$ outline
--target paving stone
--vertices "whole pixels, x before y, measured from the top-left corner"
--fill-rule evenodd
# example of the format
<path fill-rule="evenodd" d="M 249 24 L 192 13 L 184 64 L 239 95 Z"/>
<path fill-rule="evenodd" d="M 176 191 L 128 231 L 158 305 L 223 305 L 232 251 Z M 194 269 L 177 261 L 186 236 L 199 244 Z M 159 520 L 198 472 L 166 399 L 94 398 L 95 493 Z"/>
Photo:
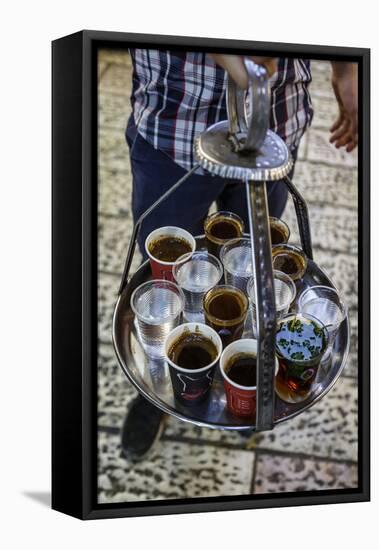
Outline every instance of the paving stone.
<path fill-rule="evenodd" d="M 182 498 L 226 496 L 250 494 L 251 482 L 254 461 L 254 452 L 244 451 L 176 442 L 161 442 L 150 458 L 133 465 L 121 456 L 120 447 L 120 437 L 116 435 L 99 432 L 98 441 L 99 466 L 98 475 L 98 503 L 122 502 Z"/>
<path fill-rule="evenodd" d="M 99 244 L 98 251 L 98 269 L 101 271 L 111 272 L 117 274 L 121 274 L 123 269 L 131 233 L 132 233 L 132 222 L 128 211 L 125 216 L 116 218 L 100 215 L 98 218 L 98 240 Z"/>
<path fill-rule="evenodd" d="M 343 254 L 344 253 L 332 253 L 315 248 L 314 253 L 314 259 L 330 278 L 341 294 L 342 298 L 350 309 L 354 309 L 358 307 L 358 260 L 356 256 Z"/>
<path fill-rule="evenodd" d="M 235 431 L 213 429 L 196 426 L 187 422 L 182 421 L 170 416 L 167 419 L 164 436 L 168 438 L 189 439 L 195 441 L 201 440 L 205 442 L 209 442 L 214 444 L 227 445 L 232 445 L 240 448 L 244 448 L 248 440 Z"/>
<path fill-rule="evenodd" d="M 98 124 L 100 129 L 109 128 L 117 129 L 122 132 L 125 132 L 127 121 L 131 111 L 130 98 L 123 95 L 122 96 L 109 93 L 100 93 L 98 101 Z"/>
<path fill-rule="evenodd" d="M 339 252 L 347 254 L 357 255 L 358 251 L 358 216 L 355 210 L 341 207 L 337 209 L 330 205 L 319 205 L 315 204 L 308 207 L 313 247 L 321 249 L 325 251 L 330 250 L 332 253 Z M 299 242 L 298 226 L 295 209 L 290 199 L 281 218 L 289 225 L 291 232 L 290 241 L 294 244 Z"/>
<path fill-rule="evenodd" d="M 112 170 L 101 168 L 99 171 L 99 213 L 107 215 L 123 217 L 123 218 L 131 216 L 131 185 L 130 181 L 131 177 L 129 170 L 126 172 L 119 172 L 116 170 Z"/>
<path fill-rule="evenodd" d="M 104 61 L 99 61 L 98 64 L 97 72 L 98 76 L 98 83 L 101 79 L 102 75 L 103 75 L 105 70 L 108 66 L 108 63 Z"/>
<path fill-rule="evenodd" d="M 98 254 L 98 268 L 99 270 L 121 275 L 123 271 L 132 232 L 133 228 L 133 223 L 128 210 L 124 217 L 110 217 L 102 215 L 98 216 L 98 237 L 99 241 Z M 137 247 L 136 249 L 131 268 L 131 274 L 134 273 L 141 263 L 142 257 Z"/>
<path fill-rule="evenodd" d="M 316 461 L 299 457 L 273 456 L 266 454 L 260 454 L 257 459 L 254 492 L 256 494 L 320 490 L 354 488 L 358 487 L 358 474 L 356 465 L 324 461 Z"/>
<path fill-rule="evenodd" d="M 353 209 L 358 209 L 358 175 L 356 169 L 336 167 L 322 164 L 315 164 L 297 160 L 293 182 L 311 209 L 313 203 L 327 203 L 339 207 L 341 206 Z"/>
<path fill-rule="evenodd" d="M 123 65 L 127 66 L 130 69 L 132 65 L 130 56 L 127 49 L 100 49 L 98 53 L 98 58 L 99 62 Z"/>
<path fill-rule="evenodd" d="M 112 320 L 115 304 L 117 300 L 119 286 L 121 282 L 121 274 L 120 276 L 112 274 L 100 272 L 98 275 L 98 337 L 101 342 L 105 342 L 112 343 Z M 135 265 L 134 260 L 131 269 L 131 274 L 133 274 Z"/>
<path fill-rule="evenodd" d="M 128 97 L 130 96 L 131 82 L 131 71 L 129 65 L 117 64 L 112 64 L 104 73 L 100 81 L 99 86 L 99 93 L 101 94 L 105 92 L 117 94 L 122 95 Z"/>
<path fill-rule="evenodd" d="M 121 428 L 128 406 L 133 398 L 137 396 L 137 391 L 132 384 L 128 381 L 119 364 L 112 344 L 100 344 L 98 348 L 98 425 L 101 427 Z"/>
<path fill-rule="evenodd" d="M 312 123 L 312 129 L 318 129 L 329 130 L 333 123 L 337 120 L 339 111 L 337 102 L 334 96 L 329 98 L 321 97 L 316 94 L 312 94 L 313 87 L 311 84 L 311 97 L 312 103 L 314 110 L 314 115 Z"/>
<path fill-rule="evenodd" d="M 129 151 L 126 141 L 125 142 L 124 130 L 120 129 L 100 128 L 98 134 L 98 139 L 99 159 L 98 163 L 99 169 L 105 167 L 105 168 L 114 170 L 118 172 L 127 172 L 130 170 Z"/>
<path fill-rule="evenodd" d="M 358 363 L 358 310 L 354 310 L 349 312 L 350 330 L 350 349 L 349 354 L 346 365 L 343 371 L 343 376 L 358 376 L 358 369 L 366 367 Z"/>
<path fill-rule="evenodd" d="M 257 447 L 294 453 L 298 453 L 330 459 L 332 458 L 353 461 L 357 461 L 357 381 L 353 378 L 345 378 L 341 377 L 336 383 L 333 389 L 318 403 L 296 417 L 276 426 L 272 432 L 263 432 L 253 435 L 250 442 L 253 448 Z"/>
<path fill-rule="evenodd" d="M 105 342 L 112 343 L 112 318 L 115 304 L 117 300 L 117 294 L 120 281 L 120 277 L 103 273 L 99 273 L 98 278 L 98 337 L 101 342 Z"/>
<path fill-rule="evenodd" d="M 319 61 L 311 60 L 311 67 L 312 81 L 310 85 L 311 98 L 318 97 L 325 99 L 334 99 L 334 92 L 331 83 L 331 65 L 329 61 Z"/>
<path fill-rule="evenodd" d="M 313 162 L 318 162 L 343 166 L 344 167 L 357 167 L 357 152 L 356 150 L 348 154 L 343 148 L 337 149 L 334 145 L 329 142 L 330 137 L 330 133 L 324 130 L 313 129 L 309 133 L 307 155 L 307 160 Z"/>

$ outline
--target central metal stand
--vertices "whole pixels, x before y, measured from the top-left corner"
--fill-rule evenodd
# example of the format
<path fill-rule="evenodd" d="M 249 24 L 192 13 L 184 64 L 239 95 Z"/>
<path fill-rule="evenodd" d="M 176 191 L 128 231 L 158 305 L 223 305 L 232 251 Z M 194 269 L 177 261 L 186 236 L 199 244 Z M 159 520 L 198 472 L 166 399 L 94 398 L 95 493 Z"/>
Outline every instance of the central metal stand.
<path fill-rule="evenodd" d="M 252 246 L 252 262 L 254 277 L 256 282 L 254 286 L 257 317 L 257 386 L 256 397 L 257 401 L 256 414 L 256 431 L 272 430 L 274 419 L 274 392 L 275 358 L 276 311 L 271 252 L 271 242 L 267 203 L 266 186 L 265 182 L 255 182 L 251 186 L 247 180 L 245 184 L 248 211 L 250 235 Z"/>

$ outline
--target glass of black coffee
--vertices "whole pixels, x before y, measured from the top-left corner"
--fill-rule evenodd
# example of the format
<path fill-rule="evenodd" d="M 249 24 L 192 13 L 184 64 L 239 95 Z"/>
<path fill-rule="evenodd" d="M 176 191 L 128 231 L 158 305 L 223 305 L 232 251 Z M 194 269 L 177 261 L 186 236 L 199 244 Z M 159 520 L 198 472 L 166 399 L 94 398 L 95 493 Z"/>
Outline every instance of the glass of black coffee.
<path fill-rule="evenodd" d="M 244 228 L 244 224 L 241 218 L 232 212 L 226 211 L 219 211 L 210 215 L 205 219 L 204 228 L 207 250 L 218 258 L 222 246 L 228 241 L 242 236 Z"/>
<path fill-rule="evenodd" d="M 195 403 L 201 401 L 208 395 L 213 379 L 216 366 L 222 351 L 222 342 L 216 332 L 211 328 L 201 323 L 185 323 L 175 328 L 168 336 L 165 342 L 165 355 L 169 368 L 171 380 L 175 398 L 182 402 L 189 403 Z"/>
<path fill-rule="evenodd" d="M 219 285 L 208 291 L 203 300 L 204 308 L 204 312 L 206 323 L 216 331 L 220 337 L 224 347 L 241 337 L 243 332 L 249 304 L 247 297 L 244 292 L 239 289 L 229 285 Z"/>

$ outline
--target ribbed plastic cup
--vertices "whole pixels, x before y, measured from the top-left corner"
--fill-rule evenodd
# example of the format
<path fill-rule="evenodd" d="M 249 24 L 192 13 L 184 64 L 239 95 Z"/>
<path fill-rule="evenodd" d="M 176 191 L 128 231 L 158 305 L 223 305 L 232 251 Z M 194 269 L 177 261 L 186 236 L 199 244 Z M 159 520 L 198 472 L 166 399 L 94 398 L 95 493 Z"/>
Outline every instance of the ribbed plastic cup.
<path fill-rule="evenodd" d="M 290 307 L 296 296 L 296 288 L 294 283 L 290 277 L 284 273 L 277 270 L 273 270 L 274 280 L 274 288 L 275 296 L 276 314 L 278 320 L 288 313 Z M 247 285 L 247 292 L 250 302 L 250 306 L 252 322 L 252 328 L 254 336 L 256 336 L 256 328 L 257 324 L 256 315 L 255 290 L 254 278 L 252 276 Z"/>
<path fill-rule="evenodd" d="M 138 333 L 139 338 L 144 349 L 147 354 L 152 357 L 159 358 L 164 356 L 164 342 L 168 334 L 177 326 L 182 322 L 182 316 L 184 308 L 184 295 L 181 289 L 173 282 L 161 280 L 153 280 L 142 284 L 133 291 L 131 298 L 131 307 L 136 317 Z"/>
<path fill-rule="evenodd" d="M 220 258 L 224 267 L 225 283 L 240 289 L 246 293 L 247 291 L 247 284 L 253 273 L 253 269 L 251 253 L 251 241 L 247 238 L 239 238 L 228 241 L 222 248 L 220 254 Z"/>
<path fill-rule="evenodd" d="M 197 321 L 201 322 L 204 318 L 203 313 L 203 298 L 206 292 L 218 284 L 223 274 L 223 270 L 221 262 L 214 256 L 205 251 L 198 251 L 200 252 L 189 253 L 179 257 L 173 268 L 173 273 L 174 279 L 178 285 L 183 291 L 185 298 L 184 315 L 188 321 Z"/>
<path fill-rule="evenodd" d="M 312 315 L 321 321 L 326 328 L 329 338 L 329 343 L 325 355 L 329 355 L 333 347 L 334 341 L 340 326 L 347 316 L 347 308 L 340 295 L 335 289 L 326 286 L 319 285 L 308 288 L 300 294 L 297 305 L 297 310 L 301 313 L 306 313 Z"/>

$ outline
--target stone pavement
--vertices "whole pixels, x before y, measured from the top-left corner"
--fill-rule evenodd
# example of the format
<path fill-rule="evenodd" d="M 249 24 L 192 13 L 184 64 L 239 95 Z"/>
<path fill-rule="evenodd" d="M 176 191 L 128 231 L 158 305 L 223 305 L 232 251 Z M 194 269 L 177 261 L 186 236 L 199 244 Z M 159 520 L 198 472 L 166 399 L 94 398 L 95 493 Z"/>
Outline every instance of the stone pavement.
<path fill-rule="evenodd" d="M 98 385 L 98 498 L 101 503 L 189 497 L 234 495 L 357 487 L 357 288 L 358 282 L 357 249 L 357 155 L 335 150 L 328 142 L 328 129 L 336 115 L 336 104 L 330 84 L 330 71 L 328 62 L 313 62 L 311 90 L 315 113 L 312 127 L 303 138 L 296 167 L 294 182 L 308 202 L 312 228 L 315 259 L 343 293 L 350 309 L 351 333 L 351 350 L 348 364 L 332 391 L 319 403 L 303 414 L 278 426 L 271 432 L 256 434 L 247 442 L 237 434 L 201 428 L 169 418 L 161 441 L 148 460 L 133 465 L 123 458 L 120 451 L 120 430 L 128 405 L 137 392 L 126 379 L 117 363 L 111 340 L 111 322 L 114 304 L 132 228 L 131 202 L 131 177 L 124 131 L 130 110 L 131 66 L 127 53 L 103 50 L 99 57 L 99 164 L 99 259 L 98 314 L 99 340 Z M 296 220 L 293 206 L 290 200 L 284 216 L 292 231 L 291 242 L 297 243 Z"/>

